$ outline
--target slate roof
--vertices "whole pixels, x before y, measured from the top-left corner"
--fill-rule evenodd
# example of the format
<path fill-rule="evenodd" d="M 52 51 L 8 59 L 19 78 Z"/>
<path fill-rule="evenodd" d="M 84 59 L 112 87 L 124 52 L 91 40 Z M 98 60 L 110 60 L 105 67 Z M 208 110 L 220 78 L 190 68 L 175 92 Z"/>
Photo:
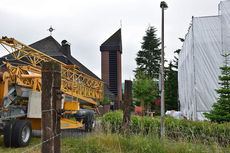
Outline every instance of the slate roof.
<path fill-rule="evenodd" d="M 50 56 L 61 56 L 64 54 L 61 51 L 61 45 L 51 36 L 49 36 L 36 42 L 30 45 L 29 46 L 38 50 Z"/>
<path fill-rule="evenodd" d="M 121 33 L 121 29 L 118 30 L 110 37 L 100 46 L 100 51 L 118 51 L 122 52 L 122 44 Z"/>
<path fill-rule="evenodd" d="M 49 36 L 45 38 L 30 45 L 28 45 L 48 55 L 65 63 L 65 64 L 72 65 L 76 65 L 78 66 L 80 71 L 89 75 L 95 78 L 101 80 L 97 76 L 86 67 L 82 64 L 70 54 L 71 55 L 67 56 L 64 54 L 64 50 L 63 50 L 61 45 L 51 36 Z"/>

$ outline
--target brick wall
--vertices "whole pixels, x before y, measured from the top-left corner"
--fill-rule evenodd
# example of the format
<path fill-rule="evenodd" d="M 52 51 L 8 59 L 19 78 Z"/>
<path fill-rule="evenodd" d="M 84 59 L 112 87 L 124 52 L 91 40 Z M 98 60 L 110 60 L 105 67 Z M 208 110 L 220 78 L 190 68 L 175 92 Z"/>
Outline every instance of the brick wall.
<path fill-rule="evenodd" d="M 121 108 L 122 96 L 122 76 L 121 61 L 121 52 L 119 51 L 117 51 L 117 88 L 118 92 L 116 93 L 118 93 L 116 98 L 118 102 L 118 108 L 121 109 L 123 108 Z"/>
<path fill-rule="evenodd" d="M 102 51 L 101 54 L 101 76 L 102 80 L 108 84 L 109 86 L 109 51 Z"/>
<path fill-rule="evenodd" d="M 117 96 L 115 98 L 117 102 L 118 109 L 121 109 L 122 95 L 122 75 L 121 58 L 121 52 L 119 51 L 116 52 L 117 56 L 117 69 L 113 71 L 117 71 Z M 102 80 L 108 84 L 109 86 L 109 80 L 110 82 L 109 77 L 109 51 L 102 51 L 101 54 L 101 72 Z"/>

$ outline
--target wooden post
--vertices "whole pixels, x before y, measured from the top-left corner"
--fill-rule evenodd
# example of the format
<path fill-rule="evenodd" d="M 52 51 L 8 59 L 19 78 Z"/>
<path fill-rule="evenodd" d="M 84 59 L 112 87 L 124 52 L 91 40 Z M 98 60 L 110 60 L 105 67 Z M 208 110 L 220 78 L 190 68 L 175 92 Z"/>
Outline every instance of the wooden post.
<path fill-rule="evenodd" d="M 129 134 L 130 122 L 131 118 L 131 114 L 132 98 L 132 81 L 130 80 L 125 80 L 125 84 L 124 99 L 124 108 L 123 123 L 123 132 Z"/>
<path fill-rule="evenodd" d="M 61 149 L 60 148 L 60 124 L 61 102 L 61 94 L 60 90 L 61 84 L 61 65 L 57 63 L 53 62 L 44 62 L 42 66 L 42 143 L 43 141 L 42 148 L 42 153 L 60 153 Z"/>

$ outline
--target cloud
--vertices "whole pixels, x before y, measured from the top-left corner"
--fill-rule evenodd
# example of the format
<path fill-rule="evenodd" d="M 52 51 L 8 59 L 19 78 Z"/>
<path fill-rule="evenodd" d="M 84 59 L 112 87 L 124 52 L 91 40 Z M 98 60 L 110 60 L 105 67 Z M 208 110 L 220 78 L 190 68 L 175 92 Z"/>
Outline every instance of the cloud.
<path fill-rule="evenodd" d="M 30 44 L 43 38 L 49 35 L 48 29 L 51 24 L 55 30 L 53 33 L 54 38 L 60 42 L 64 39 L 68 40 L 71 44 L 72 52 L 73 56 L 77 58 L 81 62 L 100 77 L 100 66 L 101 68 L 99 46 L 119 28 L 120 28 L 120 20 L 122 20 L 122 28 L 123 50 L 122 58 L 123 80 L 126 79 L 133 78 L 133 71 L 136 66 L 135 60 L 136 54 L 140 48 L 142 39 L 149 24 L 156 27 L 158 29 L 157 34 L 159 38 L 161 35 L 161 17 L 160 0 L 83 0 L 85 1 L 79 0 L 33 0 L 2 0 L 0 7 L 0 16 L 1 20 L 0 29 L 0 36 L 5 36 L 13 37 L 26 44 Z M 165 12 L 165 31 L 166 59 L 172 59 L 174 55 L 173 51 L 181 47 L 182 43 L 178 39 L 178 37 L 184 37 L 187 31 L 192 16 L 217 15 L 217 11 L 219 0 L 192 0 L 175 0 L 173 1 L 167 0 L 169 7 Z M 4 53 L 0 47 L 1 55 L 3 55 Z"/>

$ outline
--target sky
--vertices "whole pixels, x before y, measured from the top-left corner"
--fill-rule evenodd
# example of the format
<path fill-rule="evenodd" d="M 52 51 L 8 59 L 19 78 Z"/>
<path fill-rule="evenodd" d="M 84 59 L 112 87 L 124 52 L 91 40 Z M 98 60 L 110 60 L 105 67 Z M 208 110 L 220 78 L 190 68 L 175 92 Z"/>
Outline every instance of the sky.
<path fill-rule="evenodd" d="M 160 39 L 161 33 L 161 11 L 160 4 L 161 0 L 64 0 L 0 0 L 0 36 L 12 37 L 21 42 L 29 45 L 50 35 L 48 30 L 51 25 L 55 29 L 51 35 L 60 43 L 65 39 L 71 44 L 71 54 L 79 61 L 99 77 L 101 77 L 101 55 L 99 47 L 102 43 L 121 27 L 122 29 L 122 43 L 123 47 L 122 60 L 122 81 L 134 78 L 133 70 L 137 67 L 135 60 L 137 52 L 141 49 L 141 45 L 142 39 L 148 26 L 153 26 L 158 30 L 157 35 Z M 164 0 L 168 4 L 168 8 L 165 12 L 165 56 L 168 61 L 172 60 L 174 56 L 174 51 L 181 48 L 182 44 L 178 38 L 184 38 L 190 23 L 193 16 L 197 17 L 202 16 L 209 16 L 218 15 L 218 5 L 221 0 Z M 0 47 L 0 56 L 7 54 L 7 51 Z"/>

